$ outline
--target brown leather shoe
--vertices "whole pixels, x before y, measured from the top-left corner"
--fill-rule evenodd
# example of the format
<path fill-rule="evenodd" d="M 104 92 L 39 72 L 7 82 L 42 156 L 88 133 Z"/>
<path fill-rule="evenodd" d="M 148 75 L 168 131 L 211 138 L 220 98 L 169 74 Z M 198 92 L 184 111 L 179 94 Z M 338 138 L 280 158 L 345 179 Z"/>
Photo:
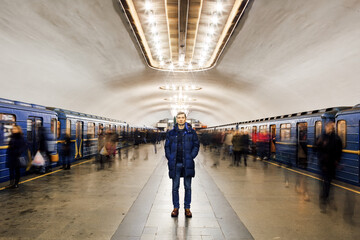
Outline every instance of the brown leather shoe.
<path fill-rule="evenodd" d="M 190 210 L 191 209 L 185 209 L 185 216 L 188 218 L 192 218 L 192 214 Z"/>
<path fill-rule="evenodd" d="M 178 212 L 179 209 L 178 208 L 174 208 L 172 212 L 171 213 L 171 217 L 178 217 L 178 216 L 179 210 Z"/>

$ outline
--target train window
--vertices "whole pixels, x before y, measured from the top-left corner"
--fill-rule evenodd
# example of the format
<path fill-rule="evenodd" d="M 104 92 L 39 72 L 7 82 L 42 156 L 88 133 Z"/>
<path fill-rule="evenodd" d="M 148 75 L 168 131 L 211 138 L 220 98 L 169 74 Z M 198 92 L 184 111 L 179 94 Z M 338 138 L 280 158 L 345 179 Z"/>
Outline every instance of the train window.
<path fill-rule="evenodd" d="M 27 138 L 28 142 L 32 142 L 32 133 L 31 135 L 32 131 L 32 121 L 31 119 L 27 119 Z"/>
<path fill-rule="evenodd" d="M 315 139 L 317 139 L 321 136 L 322 130 L 322 122 L 320 121 L 316 121 L 315 124 Z"/>
<path fill-rule="evenodd" d="M 15 123 L 15 116 L 10 114 L 4 114 L 0 113 L 0 127 L 1 131 L 0 133 L 1 139 L 0 141 L 2 145 L 7 145 L 10 140 L 11 132 L 11 130 Z"/>
<path fill-rule="evenodd" d="M 88 123 L 87 126 L 87 134 L 88 138 L 94 138 L 95 136 L 95 123 Z"/>
<path fill-rule="evenodd" d="M 281 124 L 280 127 L 280 141 L 289 141 L 291 136 L 291 124 L 289 123 L 285 123 L 287 124 Z"/>
<path fill-rule="evenodd" d="M 51 133 L 52 133 L 54 138 L 58 137 L 57 136 L 57 119 L 53 118 L 51 120 Z"/>
<path fill-rule="evenodd" d="M 344 120 L 339 120 L 337 123 L 337 133 L 340 138 L 342 142 L 343 148 L 347 147 L 346 146 L 346 132 L 347 134 L 346 127 L 346 121 Z"/>
<path fill-rule="evenodd" d="M 57 139 L 61 138 L 60 137 L 61 131 L 61 125 L 60 121 L 57 121 Z"/>
<path fill-rule="evenodd" d="M 267 133 L 267 125 L 261 125 L 259 128 L 259 132 L 262 133 Z"/>
<path fill-rule="evenodd" d="M 66 135 L 70 136 L 71 138 L 71 120 L 67 119 L 66 122 Z"/>
<path fill-rule="evenodd" d="M 76 139 L 82 139 L 83 137 L 83 122 L 79 121 L 77 121 L 76 124 Z"/>

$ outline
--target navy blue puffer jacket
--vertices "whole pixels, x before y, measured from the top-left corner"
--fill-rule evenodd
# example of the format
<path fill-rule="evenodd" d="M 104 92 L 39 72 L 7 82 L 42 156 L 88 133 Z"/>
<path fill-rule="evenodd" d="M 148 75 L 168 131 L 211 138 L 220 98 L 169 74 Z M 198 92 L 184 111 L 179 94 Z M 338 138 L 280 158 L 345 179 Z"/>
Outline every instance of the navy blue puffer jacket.
<path fill-rule="evenodd" d="M 183 152 L 184 174 L 185 177 L 195 177 L 195 168 L 194 159 L 197 155 L 199 150 L 199 142 L 198 137 L 195 131 L 191 127 L 187 122 L 185 125 L 185 129 L 183 137 Z M 168 161 L 169 175 L 170 178 L 174 178 L 175 176 L 177 145 L 178 125 L 176 124 L 172 130 L 167 133 L 166 138 L 165 147 L 165 151 L 166 157 Z"/>

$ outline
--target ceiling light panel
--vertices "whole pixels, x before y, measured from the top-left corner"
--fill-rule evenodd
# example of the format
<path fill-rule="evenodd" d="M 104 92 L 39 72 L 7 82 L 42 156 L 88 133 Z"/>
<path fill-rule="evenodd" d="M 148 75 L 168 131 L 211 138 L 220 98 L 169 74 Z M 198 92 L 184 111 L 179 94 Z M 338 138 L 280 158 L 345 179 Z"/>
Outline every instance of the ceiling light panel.
<path fill-rule="evenodd" d="M 218 59 L 243 13 L 247 5 L 249 0 L 139 0 L 118 0 L 121 4 L 142 52 L 149 67 L 159 70 L 168 71 L 178 71 L 183 72 L 207 70 L 215 66 Z"/>

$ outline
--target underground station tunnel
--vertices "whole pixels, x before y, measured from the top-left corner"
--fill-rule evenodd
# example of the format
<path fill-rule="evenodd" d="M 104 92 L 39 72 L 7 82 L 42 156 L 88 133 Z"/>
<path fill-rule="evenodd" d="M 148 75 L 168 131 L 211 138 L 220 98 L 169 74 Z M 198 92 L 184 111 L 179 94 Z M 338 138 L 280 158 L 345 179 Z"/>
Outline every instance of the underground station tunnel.
<path fill-rule="evenodd" d="M 285 239 L 360 239 L 360 80 L 360 0 L 324 0 L 310 1 L 272 0 L 39 0 L 35 1 L 0 0 L 0 235 L 0 239 L 137 239 L 250 240 Z"/>

